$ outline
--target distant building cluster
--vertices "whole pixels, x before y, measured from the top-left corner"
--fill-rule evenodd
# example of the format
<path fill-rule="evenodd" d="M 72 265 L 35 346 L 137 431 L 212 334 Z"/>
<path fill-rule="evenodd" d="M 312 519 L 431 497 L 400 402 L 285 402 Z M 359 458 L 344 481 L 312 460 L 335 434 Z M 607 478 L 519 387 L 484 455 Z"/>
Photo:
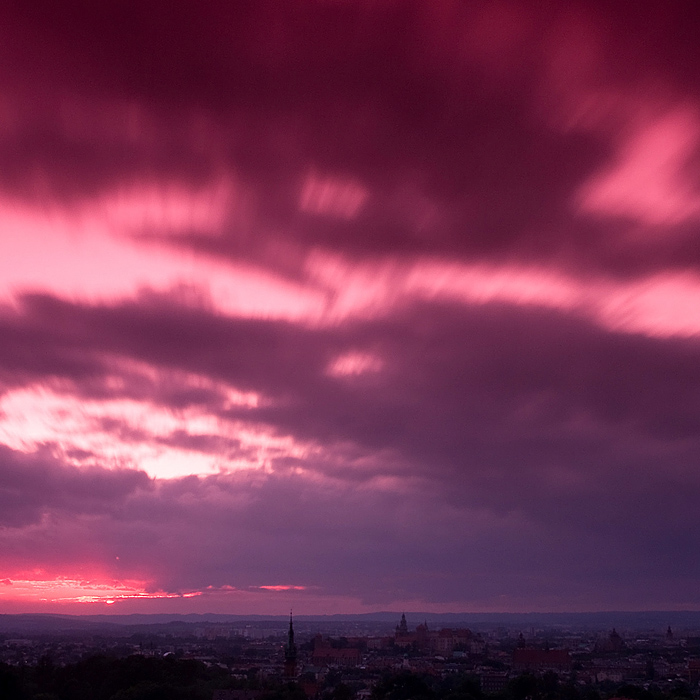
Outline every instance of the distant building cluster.
<path fill-rule="evenodd" d="M 523 675 L 555 678 L 583 689 L 592 688 L 607 698 L 614 687 L 626 684 L 678 692 L 678 684 L 688 685 L 688 698 L 700 699 L 700 630 L 678 636 L 670 628 L 657 633 L 633 634 L 628 630 L 611 629 L 602 634 L 579 630 L 486 628 L 477 631 L 462 627 L 432 629 L 425 619 L 412 628 L 403 614 L 396 623 L 364 630 L 358 624 L 321 629 L 302 623 L 301 632 L 295 629 L 296 621 L 291 616 L 286 629 L 268 622 L 238 627 L 213 624 L 204 627 L 184 626 L 177 632 L 169 626 L 158 633 L 125 638 L 104 636 L 99 643 L 92 637 L 51 640 L 44 638 L 0 636 L 0 662 L 16 666 L 30 666 L 47 657 L 58 666 L 77 662 L 96 652 L 114 656 L 173 657 L 177 659 L 193 659 L 226 673 L 233 687 L 216 691 L 213 700 L 264 700 L 262 690 L 281 683 L 312 700 L 328 698 L 329 685 L 343 683 L 346 700 L 368 700 L 376 684 L 389 673 L 408 673 L 441 679 L 462 675 L 478 683 L 484 696 L 512 693 L 512 684 Z M 232 630 L 246 630 L 246 634 L 237 634 Z"/>
<path fill-rule="evenodd" d="M 468 629 L 451 629 L 429 630 L 427 622 L 418 625 L 413 633 L 409 631 L 405 615 L 403 613 L 401 619 L 396 628 L 393 642 L 395 646 L 403 649 L 410 648 L 419 651 L 428 651 L 440 654 L 451 655 L 455 650 L 467 653 L 482 653 L 486 644 L 480 635 L 475 635 Z"/>

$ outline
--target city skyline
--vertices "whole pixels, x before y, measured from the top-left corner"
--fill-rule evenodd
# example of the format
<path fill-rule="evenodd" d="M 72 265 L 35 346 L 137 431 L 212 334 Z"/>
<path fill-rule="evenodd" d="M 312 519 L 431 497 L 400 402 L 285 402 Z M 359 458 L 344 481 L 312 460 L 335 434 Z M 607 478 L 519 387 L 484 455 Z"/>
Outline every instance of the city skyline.
<path fill-rule="evenodd" d="M 700 10 L 693 2 L 605 2 L 322 0 L 163 3 L 159 0 L 32 2 L 0 7 L 0 567 L 0 612 L 314 614 L 388 611 L 469 612 L 700 610 L 700 191 Z"/>

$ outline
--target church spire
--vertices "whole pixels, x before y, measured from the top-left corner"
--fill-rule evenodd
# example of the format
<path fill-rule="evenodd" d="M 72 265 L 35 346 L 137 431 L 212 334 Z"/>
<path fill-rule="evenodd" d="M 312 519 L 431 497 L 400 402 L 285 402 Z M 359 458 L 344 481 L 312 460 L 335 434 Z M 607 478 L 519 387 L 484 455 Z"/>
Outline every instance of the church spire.
<path fill-rule="evenodd" d="M 296 677 L 296 671 L 297 649 L 294 640 L 293 618 L 291 610 L 290 612 L 290 616 L 288 636 L 288 640 L 285 646 L 285 653 L 284 676 L 288 679 L 292 679 Z"/>
<path fill-rule="evenodd" d="M 290 649 L 295 646 L 294 643 L 293 617 L 291 609 L 290 612 L 289 628 L 288 635 L 288 648 Z"/>

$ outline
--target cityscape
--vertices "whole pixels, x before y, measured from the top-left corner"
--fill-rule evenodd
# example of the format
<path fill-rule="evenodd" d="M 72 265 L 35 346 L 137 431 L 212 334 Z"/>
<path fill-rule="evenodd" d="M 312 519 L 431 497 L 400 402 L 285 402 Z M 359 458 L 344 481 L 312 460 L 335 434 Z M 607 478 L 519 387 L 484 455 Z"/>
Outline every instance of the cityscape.
<path fill-rule="evenodd" d="M 283 697 L 316 700 L 323 698 L 433 697 L 476 698 L 584 698 L 588 700 L 615 697 L 643 700 L 700 697 L 700 617 L 671 616 L 695 627 L 602 629 L 603 620 L 583 614 L 576 621 L 561 619 L 556 624 L 534 615 L 530 627 L 510 626 L 507 620 L 475 620 L 474 628 L 441 626 L 403 613 L 393 626 L 384 616 L 296 619 L 232 620 L 188 620 L 174 616 L 170 621 L 108 622 L 65 617 L 8 616 L 0 621 L 0 690 L 3 698 L 50 698 L 107 697 L 121 682 L 123 697 L 158 698 L 173 692 L 173 679 L 187 678 L 184 697 L 218 700 L 252 700 Z M 106 674 L 119 672 L 107 691 L 101 684 L 77 693 L 66 680 L 94 672 L 99 667 Z M 608 616 L 628 624 L 650 624 L 639 615 Z M 10 679 L 15 679 L 15 695 L 11 693 Z M 654 623 L 665 614 L 655 613 Z"/>

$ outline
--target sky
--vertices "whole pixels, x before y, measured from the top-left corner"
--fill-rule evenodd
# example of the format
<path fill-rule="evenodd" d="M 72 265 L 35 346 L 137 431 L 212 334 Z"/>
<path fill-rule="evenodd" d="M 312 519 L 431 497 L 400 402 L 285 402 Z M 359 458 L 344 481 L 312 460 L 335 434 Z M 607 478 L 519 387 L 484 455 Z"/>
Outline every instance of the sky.
<path fill-rule="evenodd" d="M 556 611 L 700 609 L 700 51 L 700 7 L 692 0 L 625 3 L 541 0 L 225 0 L 22 1 L 0 5 L 0 613 L 24 612 L 309 614 L 396 611 Z"/>

